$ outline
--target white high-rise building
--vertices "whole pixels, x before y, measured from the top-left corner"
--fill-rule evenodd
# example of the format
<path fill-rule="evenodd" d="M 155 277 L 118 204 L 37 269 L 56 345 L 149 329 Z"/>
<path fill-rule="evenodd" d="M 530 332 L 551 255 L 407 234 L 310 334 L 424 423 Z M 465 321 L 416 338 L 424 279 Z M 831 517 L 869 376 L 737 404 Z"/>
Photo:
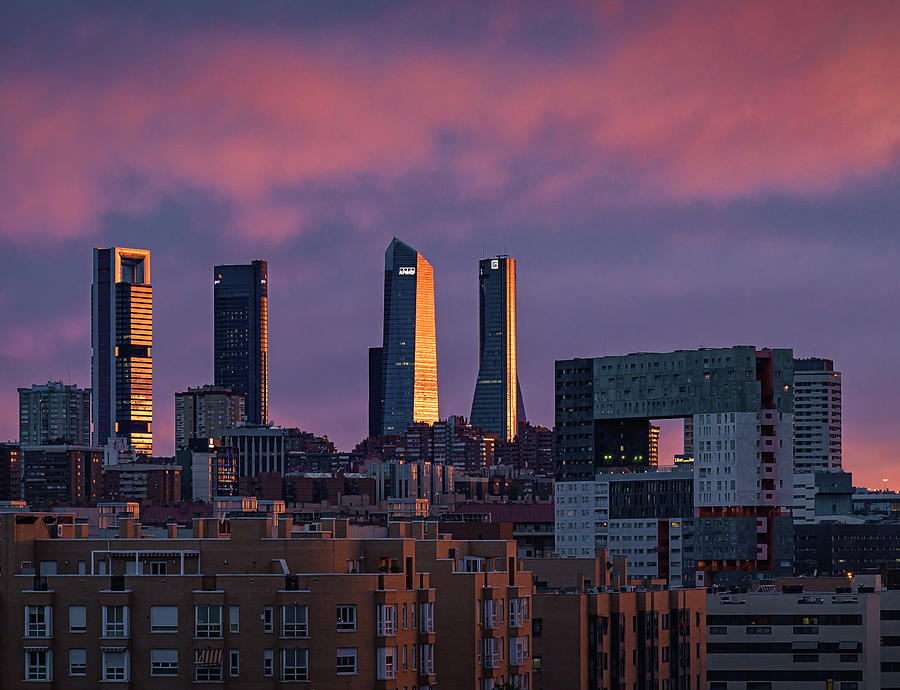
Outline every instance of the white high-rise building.
<path fill-rule="evenodd" d="M 791 469 L 791 415 L 773 410 L 763 410 L 759 413 L 741 412 L 699 414 L 693 415 L 694 453 L 694 503 L 696 507 L 717 506 L 767 506 L 790 507 L 793 501 L 793 485 Z M 775 462 L 763 462 L 763 453 L 771 453 Z M 768 485 L 763 479 L 773 480 Z"/>
<path fill-rule="evenodd" d="M 834 371 L 833 360 L 816 358 L 794 360 L 794 472 L 799 473 L 821 469 L 842 470 L 841 377 L 840 372 Z"/>

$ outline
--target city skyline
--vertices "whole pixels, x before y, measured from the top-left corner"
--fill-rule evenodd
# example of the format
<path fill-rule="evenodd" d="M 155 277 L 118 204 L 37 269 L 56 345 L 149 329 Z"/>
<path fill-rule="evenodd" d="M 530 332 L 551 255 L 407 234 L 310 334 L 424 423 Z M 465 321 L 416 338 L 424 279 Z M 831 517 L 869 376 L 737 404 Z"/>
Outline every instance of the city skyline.
<path fill-rule="evenodd" d="M 379 255 L 395 233 L 423 252 L 435 268 L 441 417 L 469 411 L 477 366 L 477 296 L 470 277 L 479 257 L 505 251 L 517 257 L 519 276 L 519 369 L 531 421 L 552 425 L 553 362 L 557 359 L 754 343 L 832 359 L 843 376 L 843 464 L 860 485 L 900 487 L 896 422 L 900 393 L 890 378 L 900 331 L 895 315 L 900 293 L 893 275 L 900 244 L 893 222 L 899 211 L 895 88 L 897 11 L 892 5 L 823 3 L 809 11 L 788 3 L 750 7 L 699 5 L 652 10 L 606 3 L 593 11 L 577 6 L 550 22 L 536 5 L 524 9 L 473 7 L 460 25 L 439 10 L 389 6 L 356 15 L 297 9 L 273 26 L 230 4 L 213 16 L 200 7 L 176 16 L 171 7 L 62 10 L 51 20 L 27 5 L 5 8 L 0 28 L 0 147 L 8 153 L 0 163 L 0 316 L 6 332 L 0 348 L 0 439 L 17 436 L 17 388 L 60 378 L 90 388 L 90 247 L 147 247 L 154 256 L 154 432 L 158 455 L 171 452 L 174 391 L 211 382 L 209 267 L 268 256 L 277 287 L 270 300 L 270 415 L 276 422 L 325 433 L 345 449 L 366 435 L 366 351 L 381 327 Z M 391 47 L 363 43 L 375 26 L 389 35 Z M 673 435 L 664 427 L 660 458 L 668 460 Z"/>

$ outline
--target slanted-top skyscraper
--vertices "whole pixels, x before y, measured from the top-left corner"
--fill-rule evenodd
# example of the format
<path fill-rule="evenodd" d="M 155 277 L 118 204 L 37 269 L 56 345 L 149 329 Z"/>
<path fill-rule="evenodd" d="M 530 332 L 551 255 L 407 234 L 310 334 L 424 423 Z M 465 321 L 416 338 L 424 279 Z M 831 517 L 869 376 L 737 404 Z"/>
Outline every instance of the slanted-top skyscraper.
<path fill-rule="evenodd" d="M 152 288 L 150 282 L 150 254 L 148 250 L 113 247 L 94 249 L 92 300 L 92 378 L 94 441 L 96 445 L 105 445 L 111 437 L 124 437 L 141 454 L 152 455 L 152 358 Z"/>
<path fill-rule="evenodd" d="M 517 433 L 518 422 L 526 420 L 517 373 L 516 271 L 516 260 L 502 255 L 495 258 L 481 260 L 479 266 L 479 371 L 472 404 L 470 423 L 486 432 L 496 433 L 501 440 L 512 440 Z"/>
<path fill-rule="evenodd" d="M 256 260 L 247 265 L 222 265 L 214 267 L 214 383 L 246 394 L 246 416 L 248 424 L 265 424 L 268 420 L 268 397 L 267 262 Z"/>
<path fill-rule="evenodd" d="M 433 268 L 426 259 L 413 248 L 394 237 L 385 254 L 384 311 L 381 391 L 370 391 L 370 405 L 379 406 L 383 399 L 383 409 L 370 410 L 370 418 L 381 419 L 381 432 L 385 434 L 404 433 L 411 422 L 438 422 L 438 401 Z"/>

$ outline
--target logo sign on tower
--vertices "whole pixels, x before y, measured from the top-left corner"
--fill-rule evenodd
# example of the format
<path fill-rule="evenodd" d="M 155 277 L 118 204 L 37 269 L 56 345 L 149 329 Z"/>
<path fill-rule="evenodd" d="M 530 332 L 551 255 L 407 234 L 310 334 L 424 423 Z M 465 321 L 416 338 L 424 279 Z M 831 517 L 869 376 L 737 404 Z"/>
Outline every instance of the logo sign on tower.
<path fill-rule="evenodd" d="M 398 271 L 398 275 L 415 275 L 417 269 L 413 266 L 414 267 L 400 267 Z"/>

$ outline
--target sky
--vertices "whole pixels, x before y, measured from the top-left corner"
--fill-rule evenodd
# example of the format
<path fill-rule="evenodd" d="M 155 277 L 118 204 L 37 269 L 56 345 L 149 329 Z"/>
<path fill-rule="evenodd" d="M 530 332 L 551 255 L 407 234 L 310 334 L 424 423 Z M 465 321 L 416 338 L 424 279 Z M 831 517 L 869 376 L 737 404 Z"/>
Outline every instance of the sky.
<path fill-rule="evenodd" d="M 17 388 L 58 378 L 89 387 L 91 248 L 117 245 L 150 249 L 154 295 L 154 453 L 173 453 L 174 392 L 212 381 L 212 266 L 261 258 L 269 261 L 270 413 L 276 423 L 326 434 L 345 450 L 365 436 L 367 426 L 367 348 L 381 343 L 383 252 L 394 235 L 421 251 L 435 270 L 440 414 L 469 414 L 477 369 L 477 261 L 502 251 L 518 259 L 519 372 L 528 418 L 552 426 L 554 359 L 741 344 L 793 348 L 796 355 L 832 357 L 843 375 L 844 463 L 858 485 L 900 487 L 899 277 L 900 75 L 900 5 L 892 1 L 616 2 L 242 2 L 235 0 L 0 4 L 0 439 L 17 437 Z M 678 452 L 678 434 L 664 428 L 662 456 Z"/>

